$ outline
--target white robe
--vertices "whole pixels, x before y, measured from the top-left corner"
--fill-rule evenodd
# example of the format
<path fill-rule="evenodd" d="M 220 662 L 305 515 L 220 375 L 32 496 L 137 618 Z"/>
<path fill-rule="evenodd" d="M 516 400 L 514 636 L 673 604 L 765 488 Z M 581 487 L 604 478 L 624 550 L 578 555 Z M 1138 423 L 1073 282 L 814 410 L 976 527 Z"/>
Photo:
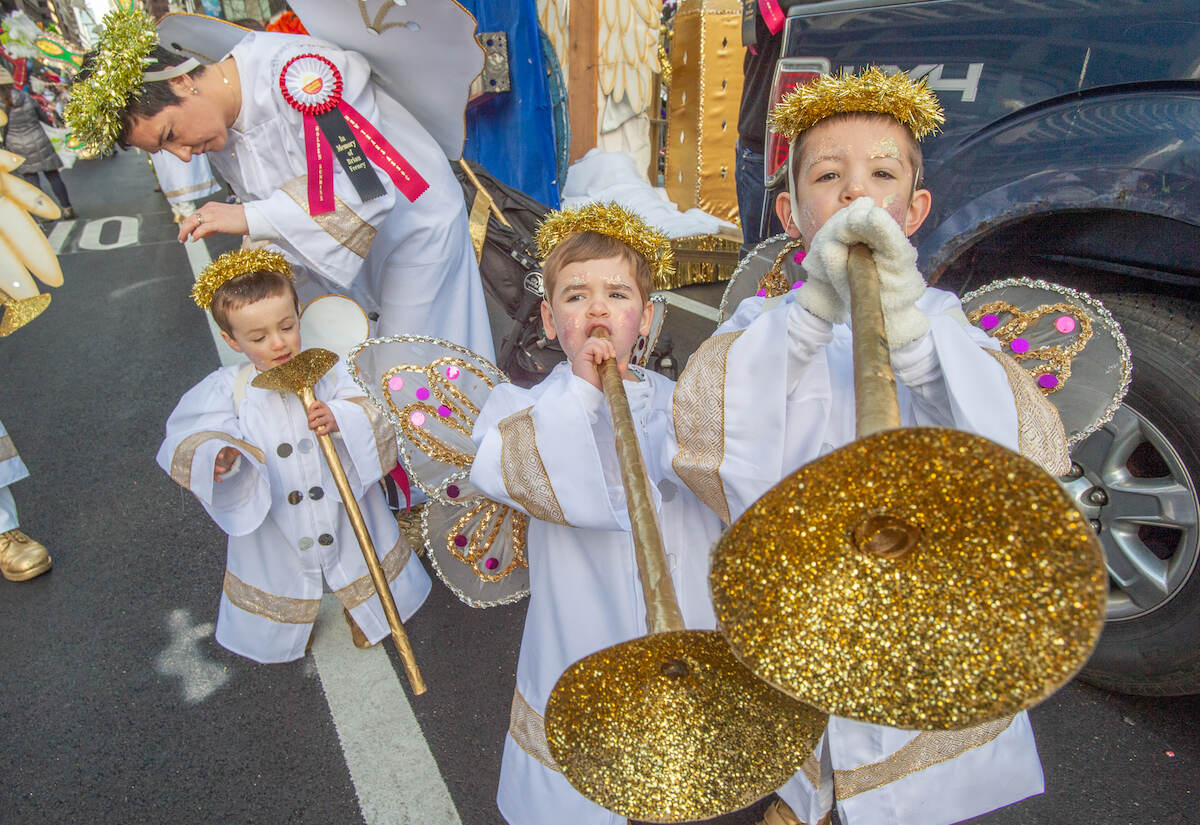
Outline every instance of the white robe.
<path fill-rule="evenodd" d="M 330 471 L 297 396 L 244 385 L 251 373 L 242 364 L 216 370 L 184 395 L 166 423 L 166 437 L 156 456 L 160 466 L 198 498 L 211 517 L 229 535 L 226 570 L 216 629 L 216 641 L 233 652 L 264 663 L 290 661 L 302 657 L 322 596 L 324 578 L 370 641 L 377 642 L 390 632 L 364 559 Z M 315 387 L 316 397 L 328 404 L 340 428 L 333 438 L 403 620 L 421 606 L 431 587 L 430 579 L 400 532 L 377 481 L 397 462 L 392 428 L 338 363 Z M 242 454 L 233 470 L 215 483 L 212 469 L 219 449 L 234 445 Z"/>
<path fill-rule="evenodd" d="M 497 803 L 510 825 L 624 825 L 625 819 L 604 809 L 579 794 L 554 767 L 545 748 L 543 718 L 549 694 L 564 670 L 578 659 L 608 646 L 646 635 L 645 610 L 608 408 L 601 391 L 575 376 L 565 361 L 532 390 L 505 383 L 494 389 L 480 412 L 473 435 L 478 448 L 470 479 L 487 497 L 531 513 L 528 537 L 530 598 L 518 664 L 514 716 L 505 744 Z M 711 629 L 716 627 L 707 585 L 709 551 L 721 527 L 713 513 L 693 496 L 669 468 L 675 438 L 671 399 L 673 381 L 648 371 L 643 382 L 624 382 L 650 480 L 672 577 L 686 628 Z"/>
<path fill-rule="evenodd" d="M 494 350 L 482 285 L 470 237 L 463 193 L 440 147 L 410 113 L 371 82 L 371 67 L 361 55 L 308 37 L 271 33 L 250 33 L 231 50 L 240 76 L 242 107 L 223 148 L 207 156 L 243 202 L 251 240 L 274 242 L 303 270 L 301 274 L 319 280 L 325 290 L 349 295 L 369 312 L 379 313 L 376 335 L 421 334 L 450 340 L 494 361 Z M 343 75 L 343 98 L 379 131 L 430 185 L 413 203 L 400 193 L 386 173 L 372 163 L 386 194 L 363 202 L 338 162 L 333 163 L 333 189 L 338 202 L 333 212 L 311 218 L 307 200 L 307 167 L 301 114 L 284 100 L 279 85 L 280 71 L 290 58 L 312 52 L 330 60 Z"/>
<path fill-rule="evenodd" d="M 161 150 L 149 155 L 163 195 L 172 206 L 191 203 L 221 190 L 213 175 L 211 165 L 206 155 L 195 155 L 188 161 L 183 161 L 169 152 Z"/>
<path fill-rule="evenodd" d="M 791 293 L 776 299 L 748 298 L 690 360 L 677 388 L 678 415 L 704 422 L 707 409 L 720 408 L 724 419 L 715 436 L 704 425 L 679 434 L 683 477 L 730 523 L 776 483 L 801 466 L 855 439 L 852 339 L 848 325 L 833 326 L 801 309 Z M 949 825 L 1044 791 L 1042 772 L 1027 714 L 1022 711 L 1011 720 L 961 731 L 921 733 L 832 717 L 817 754 L 778 792 L 805 824 L 814 825 L 830 810 L 836 789 L 840 820 L 849 825 Z M 979 434 L 1015 451 L 1019 446 L 1017 405 L 1004 367 L 983 349 L 998 349 L 995 341 L 967 323 L 959 302 L 951 293 L 929 288 L 917 303 L 931 318 L 931 334 L 892 353 L 904 426 L 944 426 Z"/>
<path fill-rule="evenodd" d="M 8 486 L 27 477 L 29 473 L 2 421 L 0 421 L 0 533 L 15 529 L 19 526 L 19 521 L 16 506 Z"/>

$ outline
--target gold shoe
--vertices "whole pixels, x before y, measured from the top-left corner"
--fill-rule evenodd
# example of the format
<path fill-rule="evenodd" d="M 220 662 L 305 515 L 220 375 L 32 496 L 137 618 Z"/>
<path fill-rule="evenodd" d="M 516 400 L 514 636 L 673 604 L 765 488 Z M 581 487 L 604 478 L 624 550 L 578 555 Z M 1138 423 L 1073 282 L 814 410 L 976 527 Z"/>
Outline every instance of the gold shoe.
<path fill-rule="evenodd" d="M 50 569 L 52 561 L 45 546 L 29 537 L 17 528 L 0 534 L 0 574 L 10 581 L 24 581 L 42 574 Z"/>
<path fill-rule="evenodd" d="M 367 649 L 373 646 L 372 644 L 354 620 L 348 610 L 343 607 L 343 613 L 346 620 L 350 627 L 353 642 L 356 647 L 360 649 Z"/>

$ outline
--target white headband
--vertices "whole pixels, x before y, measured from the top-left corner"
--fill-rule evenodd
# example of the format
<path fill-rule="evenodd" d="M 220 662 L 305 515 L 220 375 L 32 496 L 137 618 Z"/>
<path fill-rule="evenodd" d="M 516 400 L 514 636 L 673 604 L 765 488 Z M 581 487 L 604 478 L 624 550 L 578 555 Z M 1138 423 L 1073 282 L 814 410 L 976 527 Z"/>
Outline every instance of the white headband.
<path fill-rule="evenodd" d="M 143 77 L 145 82 L 151 82 L 167 80 L 182 76 L 193 70 L 201 65 L 195 58 L 188 58 L 181 63 L 175 66 L 151 72 L 145 72 Z"/>

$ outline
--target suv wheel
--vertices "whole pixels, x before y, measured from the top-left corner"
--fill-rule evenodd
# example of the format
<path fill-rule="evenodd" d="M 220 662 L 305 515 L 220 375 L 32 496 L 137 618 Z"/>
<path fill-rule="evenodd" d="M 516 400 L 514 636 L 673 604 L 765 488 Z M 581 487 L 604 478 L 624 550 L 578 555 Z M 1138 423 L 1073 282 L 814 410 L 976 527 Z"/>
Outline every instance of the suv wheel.
<path fill-rule="evenodd" d="M 1097 648 L 1080 678 L 1107 689 L 1145 695 L 1178 695 L 1200 692 L 1200 506 L 1196 497 L 1200 472 L 1200 307 L 1154 295 L 1102 295 L 1102 300 L 1121 323 L 1133 355 L 1133 383 L 1123 405 L 1110 423 L 1074 448 L 1072 471 L 1062 482 L 1100 533 L 1110 577 L 1109 617 Z"/>

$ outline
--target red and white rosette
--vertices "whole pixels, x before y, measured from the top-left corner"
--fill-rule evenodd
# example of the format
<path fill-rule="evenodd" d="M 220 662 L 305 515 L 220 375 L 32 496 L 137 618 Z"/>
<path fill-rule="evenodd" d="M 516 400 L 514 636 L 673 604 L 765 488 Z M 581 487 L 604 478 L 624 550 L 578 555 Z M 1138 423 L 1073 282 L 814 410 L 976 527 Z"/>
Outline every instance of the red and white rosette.
<path fill-rule="evenodd" d="M 309 213 L 314 216 L 334 211 L 333 172 L 334 151 L 323 129 L 328 128 L 328 120 L 323 125 L 321 117 L 334 112 L 339 122 L 347 126 L 357 146 L 367 158 L 385 171 L 399 190 L 413 203 L 428 187 L 428 183 L 378 131 L 342 97 L 343 84 L 342 75 L 334 63 L 321 55 L 307 53 L 291 58 L 280 72 L 279 86 L 285 101 L 303 115 L 308 181 Z M 345 168 L 347 163 L 346 157 L 338 156 Z M 355 177 L 351 174 L 351 180 L 359 187 Z"/>

